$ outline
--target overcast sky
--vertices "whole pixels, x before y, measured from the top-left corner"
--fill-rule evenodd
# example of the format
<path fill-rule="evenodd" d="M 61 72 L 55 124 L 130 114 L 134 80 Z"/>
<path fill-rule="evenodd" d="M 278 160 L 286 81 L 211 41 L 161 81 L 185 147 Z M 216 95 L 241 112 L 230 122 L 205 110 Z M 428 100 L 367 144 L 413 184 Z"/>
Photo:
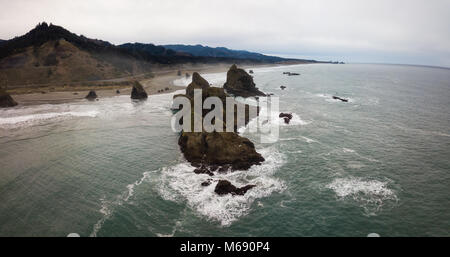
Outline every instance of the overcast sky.
<path fill-rule="evenodd" d="M 185 44 L 200 44 L 212 46 L 223 46 L 234 49 L 242 49 L 270 54 L 326 60 L 336 60 L 350 62 L 374 62 L 424 64 L 450 67 L 450 0 L 311 0 L 307 1 L 295 0 L 278 1 L 257 0 L 253 1 L 215 0 L 103 0 L 82 0 L 74 1 L 52 0 L 0 0 L 0 39 L 8 39 L 25 33 L 31 29 L 39 22 L 45 21 L 62 26 L 77 34 L 82 34 L 88 37 L 106 40 L 116 44 L 131 42 L 162 44 L 180 43 Z"/>

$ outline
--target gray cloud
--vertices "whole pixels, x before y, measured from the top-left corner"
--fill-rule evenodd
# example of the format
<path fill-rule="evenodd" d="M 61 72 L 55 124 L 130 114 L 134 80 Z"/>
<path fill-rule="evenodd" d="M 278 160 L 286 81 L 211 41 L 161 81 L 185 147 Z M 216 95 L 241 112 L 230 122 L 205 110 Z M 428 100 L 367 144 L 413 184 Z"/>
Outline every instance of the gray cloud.
<path fill-rule="evenodd" d="M 66 1 L 56 0 L 28 1 L 24 0 L 8 1 L 1 0 L 0 19 L 0 38 L 6 39 L 25 33 L 39 22 L 45 21 L 60 25 L 76 33 L 117 43 L 136 42 L 163 44 L 171 43 L 202 44 L 213 46 L 224 46 L 235 49 L 242 49 L 291 56 L 300 56 L 308 58 L 318 58 L 337 59 L 352 62 L 386 62 L 422 64 L 450 66 L 450 0 L 379 0 L 375 1 L 353 0 L 318 0 L 310 1 L 288 0 L 270 1 L 266 0 L 248 1 L 224 0 L 220 1 L 210 0 L 205 1 L 193 0 L 188 1 L 172 0 L 98 1 Z"/>

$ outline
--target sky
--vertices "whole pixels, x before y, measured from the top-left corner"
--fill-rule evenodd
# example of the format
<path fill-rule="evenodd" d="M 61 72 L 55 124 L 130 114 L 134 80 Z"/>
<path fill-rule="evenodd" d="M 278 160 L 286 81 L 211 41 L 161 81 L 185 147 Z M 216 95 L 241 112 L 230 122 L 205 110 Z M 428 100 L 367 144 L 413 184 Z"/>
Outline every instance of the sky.
<path fill-rule="evenodd" d="M 234 49 L 254 51 L 279 56 L 361 63 L 396 63 L 429 65 L 450 67 L 450 0 L 273 0 L 247 0 L 126 0 L 77 0 L 0 0 L 0 39 L 8 39 L 25 34 L 40 22 L 44 21 L 62 26 L 74 33 L 108 41 L 115 44 L 134 42 L 161 44 L 200 44 L 214 47 L 222 46 Z"/>

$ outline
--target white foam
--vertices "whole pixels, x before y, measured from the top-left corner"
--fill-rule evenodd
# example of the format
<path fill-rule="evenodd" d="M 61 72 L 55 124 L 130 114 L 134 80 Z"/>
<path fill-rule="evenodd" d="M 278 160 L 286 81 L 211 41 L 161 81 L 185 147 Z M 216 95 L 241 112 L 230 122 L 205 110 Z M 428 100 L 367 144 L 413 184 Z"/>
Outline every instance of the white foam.
<path fill-rule="evenodd" d="M 348 153 L 355 153 L 355 150 L 347 148 L 342 148 L 343 152 Z"/>
<path fill-rule="evenodd" d="M 187 77 L 181 77 L 183 78 L 179 78 L 173 81 L 173 85 L 178 86 L 182 86 L 186 87 L 187 86 L 191 83 L 192 79 L 191 77 L 185 78 Z"/>
<path fill-rule="evenodd" d="M 70 111 L 72 112 L 58 112 L 42 113 L 26 115 L 17 116 L 9 117 L 4 117 L 0 118 L 0 125 L 10 125 L 21 124 L 19 125 L 28 124 L 26 123 L 31 124 L 37 122 L 54 119 L 62 117 L 96 117 L 99 113 L 96 111 L 74 112 Z"/>
<path fill-rule="evenodd" d="M 326 94 L 321 93 L 317 94 L 313 94 L 318 97 L 326 99 L 325 100 L 325 101 L 333 103 L 336 102 L 341 102 L 341 100 L 337 99 L 333 99 L 333 95 L 330 94 Z M 356 101 L 352 98 L 348 97 L 342 97 L 346 99 L 347 99 L 349 103 L 355 102 Z"/>
<path fill-rule="evenodd" d="M 200 215 L 210 220 L 217 221 L 223 226 L 229 226 L 240 217 L 248 213 L 254 201 L 261 198 L 269 196 L 274 192 L 280 192 L 284 190 L 285 186 L 283 182 L 272 176 L 276 171 L 284 162 L 284 156 L 271 147 L 259 150 L 266 160 L 262 165 L 254 166 L 247 171 L 237 171 L 226 174 L 216 174 L 213 178 L 211 185 L 205 187 L 200 184 L 211 177 L 204 174 L 193 174 L 193 167 L 187 163 L 180 164 L 170 167 L 164 168 L 161 173 L 161 180 L 159 192 L 164 199 L 177 202 L 182 201 L 186 201 L 188 206 L 194 210 Z M 225 179 L 231 182 L 234 186 L 240 187 L 249 184 L 253 184 L 257 186 L 251 189 L 243 196 L 233 196 L 229 194 L 224 196 L 217 195 L 214 191 L 216 185 L 219 179 Z"/>
<path fill-rule="evenodd" d="M 388 188 L 388 182 L 385 182 L 374 179 L 365 179 L 354 177 L 349 177 L 345 178 L 336 178 L 330 184 L 326 185 L 326 188 L 333 190 L 338 198 L 339 200 L 352 199 L 358 203 L 365 210 L 365 214 L 370 215 L 376 215 L 377 212 L 380 211 L 385 201 L 394 200 L 392 201 L 397 201 L 397 197 L 392 189 Z"/>
<path fill-rule="evenodd" d="M 301 138 L 302 138 L 308 143 L 317 143 L 317 141 L 313 139 L 307 137 L 301 136 Z"/>

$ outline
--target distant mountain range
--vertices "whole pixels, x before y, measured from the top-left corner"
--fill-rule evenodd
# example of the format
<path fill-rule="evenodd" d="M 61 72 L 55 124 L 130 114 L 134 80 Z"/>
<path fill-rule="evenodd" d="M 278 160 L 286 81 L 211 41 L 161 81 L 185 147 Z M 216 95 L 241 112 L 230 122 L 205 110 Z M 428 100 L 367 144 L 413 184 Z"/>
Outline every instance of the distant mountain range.
<path fill-rule="evenodd" d="M 288 59 L 244 51 L 231 50 L 223 47 L 214 48 L 198 45 L 193 46 L 185 45 L 174 45 L 158 46 L 153 44 L 129 43 L 117 46 L 106 41 L 88 38 L 82 35 L 78 35 L 67 30 L 62 27 L 43 22 L 24 35 L 8 40 L 0 40 L 0 80 L 5 80 L 10 87 L 29 85 L 104 80 L 135 75 L 149 72 L 153 70 L 180 64 L 206 64 L 221 63 L 254 64 L 291 62 L 298 63 L 313 63 L 317 61 L 309 60 Z"/>
<path fill-rule="evenodd" d="M 214 57 L 225 57 L 229 58 L 250 59 L 258 60 L 268 62 L 280 62 L 285 61 L 288 59 L 273 56 L 269 56 L 258 53 L 251 52 L 243 50 L 233 50 L 223 47 L 215 47 L 215 48 L 207 46 L 197 45 L 187 45 L 178 44 L 174 45 L 162 45 L 166 48 L 179 52 L 190 54 L 193 56 Z"/>

